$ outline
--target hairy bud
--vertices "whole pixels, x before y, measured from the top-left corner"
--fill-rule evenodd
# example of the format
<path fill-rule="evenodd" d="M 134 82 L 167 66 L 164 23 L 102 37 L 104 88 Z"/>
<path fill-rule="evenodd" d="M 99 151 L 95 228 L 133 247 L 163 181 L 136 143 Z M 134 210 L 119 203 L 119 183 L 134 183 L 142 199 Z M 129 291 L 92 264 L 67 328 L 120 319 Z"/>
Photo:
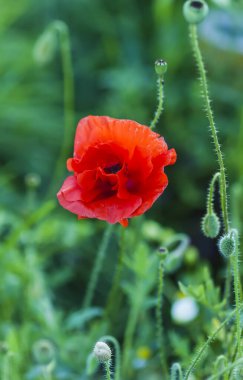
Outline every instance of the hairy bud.
<path fill-rule="evenodd" d="M 202 221 L 202 230 L 205 236 L 210 238 L 214 238 L 218 236 L 220 228 L 220 221 L 217 215 L 214 212 L 210 214 L 207 213 L 203 218 Z"/>
<path fill-rule="evenodd" d="M 109 346 L 104 342 L 102 342 L 98 341 L 95 345 L 93 352 L 96 358 L 101 362 L 105 362 L 110 360 L 111 358 L 111 350 Z"/>
<path fill-rule="evenodd" d="M 221 254 L 226 258 L 230 256 L 235 253 L 236 247 L 236 241 L 235 237 L 233 233 L 228 233 L 220 238 L 219 243 L 219 249 Z"/>

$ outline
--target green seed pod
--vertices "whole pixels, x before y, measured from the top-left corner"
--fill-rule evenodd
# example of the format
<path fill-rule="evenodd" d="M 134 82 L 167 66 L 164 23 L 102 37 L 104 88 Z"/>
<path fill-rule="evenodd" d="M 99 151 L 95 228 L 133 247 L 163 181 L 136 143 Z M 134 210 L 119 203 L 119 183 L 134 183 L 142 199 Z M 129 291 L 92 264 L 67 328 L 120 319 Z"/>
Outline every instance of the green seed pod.
<path fill-rule="evenodd" d="M 205 236 L 210 238 L 214 238 L 218 236 L 220 228 L 220 221 L 217 215 L 214 212 L 210 214 L 207 213 L 203 218 L 202 221 L 202 231 Z"/>
<path fill-rule="evenodd" d="M 167 69 L 167 64 L 164 60 L 160 59 L 159 59 L 155 61 L 155 71 L 158 76 L 162 76 L 166 73 Z"/>
<path fill-rule="evenodd" d="M 185 18 L 188 23 L 193 24 L 197 24 L 204 20 L 205 19 L 207 15 L 209 10 L 208 6 L 206 2 L 202 0 L 189 0 L 184 3 L 183 9 L 183 13 Z"/>
<path fill-rule="evenodd" d="M 33 350 L 33 354 L 35 359 L 39 364 L 46 365 L 50 363 L 55 357 L 55 348 L 52 342 L 46 339 L 42 339 L 34 343 Z"/>
<path fill-rule="evenodd" d="M 235 237 L 233 233 L 228 233 L 220 238 L 219 243 L 219 249 L 221 254 L 226 258 L 230 256 L 235 253 L 236 247 L 236 241 Z"/>
<path fill-rule="evenodd" d="M 25 183 L 28 188 L 35 189 L 39 187 L 41 183 L 41 178 L 38 174 L 34 173 L 28 173 L 25 177 Z"/>

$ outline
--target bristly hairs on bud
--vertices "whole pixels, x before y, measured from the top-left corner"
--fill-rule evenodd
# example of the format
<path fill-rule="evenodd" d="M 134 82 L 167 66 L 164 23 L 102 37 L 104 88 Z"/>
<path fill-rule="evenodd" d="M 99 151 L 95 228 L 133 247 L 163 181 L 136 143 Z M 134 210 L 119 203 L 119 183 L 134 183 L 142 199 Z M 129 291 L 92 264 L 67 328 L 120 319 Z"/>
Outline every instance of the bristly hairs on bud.
<path fill-rule="evenodd" d="M 158 77 L 157 79 L 158 93 L 158 105 L 153 119 L 150 125 L 150 129 L 154 129 L 159 120 L 160 117 L 163 111 L 164 90 L 164 74 L 166 73 L 167 69 L 167 64 L 163 59 L 159 59 L 155 61 L 155 71 Z"/>
<path fill-rule="evenodd" d="M 227 234 L 223 235 L 220 239 L 218 244 L 220 253 L 226 258 L 230 257 L 231 256 L 235 253 L 236 247 L 236 243 L 235 234 L 231 231 Z"/>
<path fill-rule="evenodd" d="M 112 355 L 110 347 L 104 342 L 100 341 L 98 341 L 95 345 L 93 352 L 94 356 L 99 360 L 99 362 L 103 364 L 106 372 L 106 380 L 111 380 L 111 372 L 110 368 L 111 364 L 111 355 Z"/>
<path fill-rule="evenodd" d="M 114 354 L 115 358 L 115 365 L 114 376 L 114 380 L 120 380 L 121 366 L 121 353 L 120 346 L 118 341 L 115 337 L 108 335 L 104 336 L 100 339 L 103 342 L 108 342 L 112 344 L 115 350 Z"/>
<path fill-rule="evenodd" d="M 185 18 L 188 23 L 193 24 L 197 24 L 203 21 L 206 17 L 208 13 L 209 9 L 207 3 L 203 0 L 187 0 L 184 4 L 183 9 L 183 13 Z"/>
<path fill-rule="evenodd" d="M 206 210 L 206 215 L 203 217 L 201 225 L 202 231 L 205 236 L 210 238 L 214 238 L 218 236 L 220 229 L 220 221 L 217 215 L 214 210 L 214 199 L 215 185 L 217 180 L 220 181 L 220 174 L 218 171 L 213 177 L 210 183 L 209 189 L 208 192 Z"/>

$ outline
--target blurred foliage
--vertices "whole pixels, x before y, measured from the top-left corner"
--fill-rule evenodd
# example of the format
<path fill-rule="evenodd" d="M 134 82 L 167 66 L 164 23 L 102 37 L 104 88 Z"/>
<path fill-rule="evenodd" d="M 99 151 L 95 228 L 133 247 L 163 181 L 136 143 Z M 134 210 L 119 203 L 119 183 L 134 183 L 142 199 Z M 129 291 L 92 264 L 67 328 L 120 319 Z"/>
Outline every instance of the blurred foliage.
<path fill-rule="evenodd" d="M 181 12 L 182 1 L 168 0 L 139 1 L 57 0 L 37 2 L 33 0 L 0 0 L 0 78 L 0 158 L 1 162 L 0 183 L 0 258 L 0 378 L 4 380 L 21 380 L 60 379 L 77 380 L 97 378 L 96 365 L 90 370 L 87 360 L 94 344 L 102 335 L 113 334 L 123 343 L 129 309 L 136 298 L 137 321 L 129 361 L 131 371 L 128 378 L 157 380 L 161 378 L 158 357 L 158 351 L 154 330 L 158 258 L 157 251 L 160 246 L 166 246 L 171 252 L 165 263 L 164 306 L 165 354 L 168 362 L 179 361 L 185 367 L 189 362 L 192 350 L 201 345 L 209 334 L 216 329 L 224 316 L 222 296 L 223 259 L 218 257 L 216 245 L 200 236 L 200 219 L 205 211 L 205 195 L 208 182 L 217 167 L 202 106 L 188 39 L 187 27 Z M 118 225 L 111 240 L 92 307 L 83 311 L 81 304 L 106 223 L 84 220 L 80 221 L 57 206 L 54 194 L 49 195 L 48 190 L 61 149 L 64 127 L 62 59 L 58 39 L 51 42 L 55 44 L 52 50 L 42 50 L 42 54 L 50 53 L 49 60 L 42 59 L 36 55 L 36 42 L 53 21 L 60 19 L 69 27 L 75 85 L 75 124 L 70 132 L 74 136 L 77 121 L 85 115 L 92 114 L 133 119 L 148 125 L 156 106 L 154 62 L 159 57 L 167 61 L 165 110 L 158 129 L 171 147 L 175 147 L 178 153 L 178 162 L 169 172 L 169 187 L 147 216 L 133 221 L 126 232 L 124 267 L 119 288 L 120 295 L 111 315 L 107 315 L 105 307 L 115 271 L 119 248 Z M 238 17 L 243 15 L 242 1 L 216 1 L 210 1 L 213 11 L 206 24 L 199 29 L 210 81 L 210 89 L 230 183 L 232 219 L 237 228 L 242 228 L 243 136 L 243 79 L 242 75 L 243 33 Z M 231 351 L 230 341 L 235 328 L 230 324 L 228 334 L 222 329 L 197 371 L 197 380 L 211 375 L 210 368 L 223 349 Z M 171 317 L 171 308 L 176 299 L 191 296 L 199 304 L 200 314 L 188 324 L 180 325 Z M 227 25 L 220 21 L 226 14 L 229 20 Z M 225 41 L 230 39 L 233 49 L 228 49 Z M 210 257 L 212 268 L 203 260 Z M 187 233 L 194 239 L 192 245 Z M 70 141 L 70 157 L 73 148 Z"/>

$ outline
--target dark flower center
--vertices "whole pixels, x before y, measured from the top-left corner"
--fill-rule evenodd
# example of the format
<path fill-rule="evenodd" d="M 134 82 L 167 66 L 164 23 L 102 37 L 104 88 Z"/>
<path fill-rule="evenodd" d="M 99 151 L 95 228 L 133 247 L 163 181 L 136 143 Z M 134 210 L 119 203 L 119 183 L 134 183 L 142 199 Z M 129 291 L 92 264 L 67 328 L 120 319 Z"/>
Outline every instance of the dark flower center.
<path fill-rule="evenodd" d="M 203 3 L 200 1 L 192 1 L 191 4 L 191 6 L 197 9 L 201 9 L 203 7 Z"/>
<path fill-rule="evenodd" d="M 104 168 L 105 173 L 108 174 L 115 174 L 119 171 L 121 170 L 122 166 L 120 163 L 117 163 L 113 165 L 108 167 Z"/>

